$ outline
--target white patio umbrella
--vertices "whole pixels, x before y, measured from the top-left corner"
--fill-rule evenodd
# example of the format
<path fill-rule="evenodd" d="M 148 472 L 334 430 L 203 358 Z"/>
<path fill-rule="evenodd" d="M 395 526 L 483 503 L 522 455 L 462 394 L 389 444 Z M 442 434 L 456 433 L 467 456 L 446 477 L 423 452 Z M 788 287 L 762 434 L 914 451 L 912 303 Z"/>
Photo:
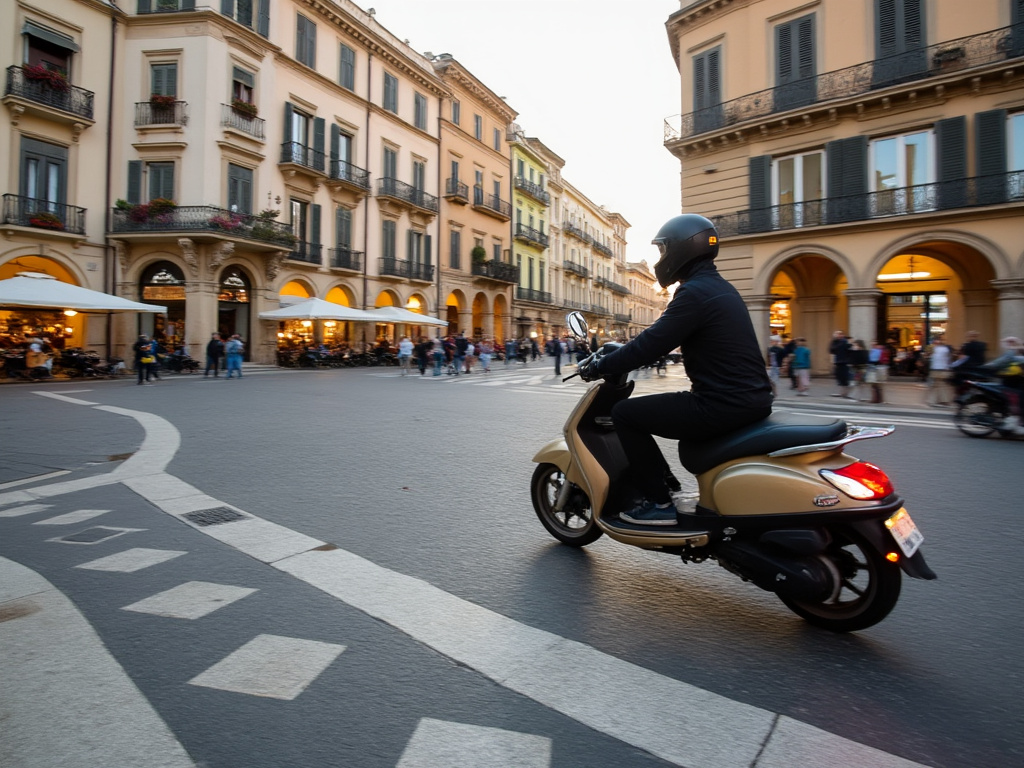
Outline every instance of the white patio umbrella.
<path fill-rule="evenodd" d="M 16 307 L 23 308 L 46 308 L 72 310 L 87 312 L 136 312 L 167 313 L 166 306 L 141 303 L 63 282 L 47 274 L 27 272 L 22 272 L 15 277 L 0 281 L 0 308 Z"/>
<path fill-rule="evenodd" d="M 264 312 L 259 313 L 259 319 L 282 320 L 292 319 L 358 321 L 370 322 L 376 320 L 368 312 L 332 302 L 317 298 L 311 298 L 295 304 Z"/>
<path fill-rule="evenodd" d="M 412 325 L 425 325 L 441 327 L 448 327 L 448 322 L 437 318 L 417 313 L 403 308 L 392 306 L 386 306 L 366 311 L 367 319 L 372 319 L 378 322 L 397 323 L 404 323 Z"/>

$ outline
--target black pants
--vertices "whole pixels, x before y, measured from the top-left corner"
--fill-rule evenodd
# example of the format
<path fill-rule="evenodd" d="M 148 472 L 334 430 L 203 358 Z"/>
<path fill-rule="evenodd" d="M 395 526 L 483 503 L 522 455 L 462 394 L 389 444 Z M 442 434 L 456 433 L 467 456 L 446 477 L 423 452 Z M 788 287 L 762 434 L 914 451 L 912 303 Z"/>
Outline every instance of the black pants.
<path fill-rule="evenodd" d="M 689 442 L 703 442 L 768 417 L 771 412 L 771 405 L 760 408 L 732 408 L 695 397 L 689 391 L 643 396 L 620 401 L 612 409 L 613 422 L 630 466 L 630 479 L 645 499 L 659 504 L 671 501 L 665 478 L 670 469 L 653 436 Z"/>
<path fill-rule="evenodd" d="M 560 372 L 561 354 L 552 356 L 554 357 L 554 372 L 556 376 L 560 375 L 561 371 Z"/>

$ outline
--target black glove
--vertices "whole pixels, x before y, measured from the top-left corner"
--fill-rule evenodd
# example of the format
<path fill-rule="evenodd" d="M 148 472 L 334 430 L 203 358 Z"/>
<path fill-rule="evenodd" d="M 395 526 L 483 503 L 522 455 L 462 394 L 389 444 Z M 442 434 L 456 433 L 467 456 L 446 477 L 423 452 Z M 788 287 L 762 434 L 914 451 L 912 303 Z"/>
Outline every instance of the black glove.
<path fill-rule="evenodd" d="M 578 373 L 581 379 L 587 382 L 592 382 L 602 377 L 599 371 L 600 363 L 600 358 L 594 354 L 578 364 Z"/>

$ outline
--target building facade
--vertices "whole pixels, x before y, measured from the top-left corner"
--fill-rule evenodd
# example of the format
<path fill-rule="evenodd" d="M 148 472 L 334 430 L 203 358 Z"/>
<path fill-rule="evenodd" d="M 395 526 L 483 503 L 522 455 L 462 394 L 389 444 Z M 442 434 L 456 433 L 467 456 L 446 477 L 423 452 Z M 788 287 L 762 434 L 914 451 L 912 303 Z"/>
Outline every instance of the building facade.
<path fill-rule="evenodd" d="M 513 214 L 512 236 L 513 240 L 512 257 L 518 273 L 516 330 L 518 338 L 532 337 L 543 338 L 550 335 L 561 323 L 551 289 L 549 212 L 552 198 L 548 189 L 548 161 L 562 165 L 563 161 L 536 139 L 524 136 L 514 129 L 510 132 L 513 188 L 512 196 Z"/>
<path fill-rule="evenodd" d="M 720 269 L 743 293 L 763 345 L 772 331 L 807 337 L 816 372 L 828 371 L 827 343 L 837 328 L 862 341 L 887 340 L 903 350 L 924 346 L 941 333 L 958 345 L 968 330 L 977 330 L 992 348 L 1002 335 L 1024 335 L 1024 95 L 1024 2 L 1012 0 L 967 4 L 914 0 L 764 0 L 760 2 L 704 0 L 684 3 L 667 21 L 669 41 L 680 71 L 683 114 L 666 121 L 665 147 L 680 160 L 683 209 L 712 217 L 721 234 Z"/>

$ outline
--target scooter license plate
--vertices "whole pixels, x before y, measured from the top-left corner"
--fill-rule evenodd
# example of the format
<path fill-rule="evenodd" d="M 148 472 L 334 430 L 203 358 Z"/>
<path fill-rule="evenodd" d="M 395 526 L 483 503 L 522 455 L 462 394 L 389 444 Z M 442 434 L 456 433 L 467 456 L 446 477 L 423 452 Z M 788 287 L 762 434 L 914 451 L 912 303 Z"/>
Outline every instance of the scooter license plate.
<path fill-rule="evenodd" d="M 902 508 L 885 521 L 886 526 L 906 557 L 913 556 L 925 539 L 904 507 Z"/>

